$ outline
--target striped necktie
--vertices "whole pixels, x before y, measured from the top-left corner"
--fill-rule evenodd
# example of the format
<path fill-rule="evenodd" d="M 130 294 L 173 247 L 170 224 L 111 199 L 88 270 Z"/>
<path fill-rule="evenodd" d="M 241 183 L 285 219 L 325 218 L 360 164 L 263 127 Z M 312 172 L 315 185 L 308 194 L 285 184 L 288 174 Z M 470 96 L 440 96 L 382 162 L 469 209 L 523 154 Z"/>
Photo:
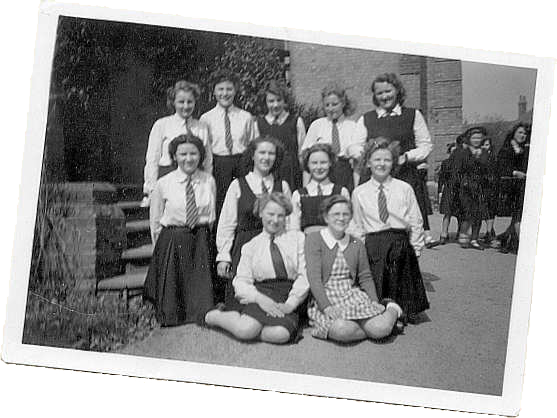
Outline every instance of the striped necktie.
<path fill-rule="evenodd" d="M 266 185 L 265 184 L 264 180 L 261 180 L 261 186 L 262 194 L 268 194 L 269 192 L 269 191 Z"/>
<path fill-rule="evenodd" d="M 271 235 L 270 240 L 270 251 L 273 267 L 275 271 L 275 278 L 287 279 L 288 277 L 287 271 L 284 262 L 284 260 L 277 245 L 274 241 L 276 236 Z"/>
<path fill-rule="evenodd" d="M 337 119 L 333 119 L 332 124 L 332 131 L 331 135 L 332 141 L 332 150 L 335 155 L 338 155 L 340 152 L 340 145 L 339 132 L 338 128 Z"/>
<path fill-rule="evenodd" d="M 380 220 L 384 223 L 386 223 L 389 217 L 389 215 L 387 207 L 387 202 L 385 194 L 383 190 L 384 187 L 383 184 L 379 184 L 378 203 L 378 207 Z"/>
<path fill-rule="evenodd" d="M 229 116 L 229 108 L 226 108 L 225 111 L 224 119 L 225 125 L 225 143 L 228 150 L 231 156 L 233 153 L 233 141 L 231 131 L 231 124 Z"/>
<path fill-rule="evenodd" d="M 322 196 L 323 194 L 323 190 L 320 184 L 318 182 L 317 187 L 317 196 Z"/>
<path fill-rule="evenodd" d="M 196 204 L 194 190 L 193 188 L 191 175 L 186 178 L 186 220 L 185 225 L 193 229 L 197 224 L 198 220 L 198 209 Z"/>
<path fill-rule="evenodd" d="M 191 135 L 192 133 L 188 124 L 188 119 L 185 119 L 184 122 L 184 127 L 186 131 L 186 133 Z"/>

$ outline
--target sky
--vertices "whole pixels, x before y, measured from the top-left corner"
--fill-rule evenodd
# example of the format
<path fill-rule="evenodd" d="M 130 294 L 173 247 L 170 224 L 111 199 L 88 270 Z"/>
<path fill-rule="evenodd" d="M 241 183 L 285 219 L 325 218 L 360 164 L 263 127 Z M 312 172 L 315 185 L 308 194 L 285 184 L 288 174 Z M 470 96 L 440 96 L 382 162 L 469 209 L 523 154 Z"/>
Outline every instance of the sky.
<path fill-rule="evenodd" d="M 490 116 L 499 116 L 504 120 L 512 121 L 518 119 L 518 102 L 520 94 L 526 96 L 528 110 L 532 108 L 535 88 L 536 73 L 535 69 L 462 61 L 463 93 L 463 119 L 472 123 L 481 121 Z"/>

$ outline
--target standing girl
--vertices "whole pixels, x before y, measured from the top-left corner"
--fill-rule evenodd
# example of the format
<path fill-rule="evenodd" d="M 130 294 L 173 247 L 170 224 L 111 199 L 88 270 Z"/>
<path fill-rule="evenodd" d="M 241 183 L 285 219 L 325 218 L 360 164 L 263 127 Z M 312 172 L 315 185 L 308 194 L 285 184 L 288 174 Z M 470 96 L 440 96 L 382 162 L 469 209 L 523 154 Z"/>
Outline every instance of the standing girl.
<path fill-rule="evenodd" d="M 482 220 L 486 220 L 490 218 L 488 202 L 488 189 L 490 171 L 489 158 L 487 153 L 481 146 L 486 136 L 486 130 L 482 127 L 474 127 L 467 130 L 463 135 L 465 147 L 459 149 L 455 156 L 454 162 L 455 178 L 458 185 L 458 193 L 462 209 L 462 216 L 459 234 L 459 244 L 464 248 L 470 248 L 480 250 L 484 249 L 478 240 Z M 471 227 L 471 236 L 467 233 Z"/>
<path fill-rule="evenodd" d="M 488 219 L 485 220 L 486 226 L 486 232 L 483 241 L 485 244 L 493 248 L 497 248 L 501 245 L 497 239 L 494 227 L 495 216 L 497 215 L 498 203 L 498 193 L 499 177 L 498 173 L 497 160 L 493 152 L 493 148 L 491 138 L 485 137 L 480 147 L 487 153 L 488 167 L 488 177 L 486 183 L 486 193 L 488 212 Z"/>
<path fill-rule="evenodd" d="M 320 229 L 326 224 L 320 213 L 320 206 L 323 200 L 332 195 L 336 195 L 340 194 L 346 198 L 350 197 L 348 190 L 340 185 L 332 182 L 329 178 L 329 173 L 334 167 L 336 156 L 333 152 L 330 144 L 320 143 L 316 143 L 305 150 L 302 156 L 303 168 L 306 172 L 310 174 L 310 179 L 306 186 L 294 191 L 292 198 L 293 210 L 290 220 L 290 229 L 301 230 L 307 233 Z"/>
<path fill-rule="evenodd" d="M 299 231 L 285 231 L 285 221 L 291 210 L 290 198 L 282 193 L 274 192 L 260 196 L 254 210 L 261 220 L 264 230 L 243 246 L 236 276 L 233 281 L 233 289 L 237 300 L 232 307 L 227 302 L 226 311 L 216 309 L 208 312 L 205 317 L 206 325 L 222 327 L 241 340 L 252 340 L 258 338 L 266 342 L 280 344 L 290 341 L 297 335 L 298 323 L 297 308 L 307 295 L 309 287 L 307 280 L 304 250 L 304 234 Z"/>
<path fill-rule="evenodd" d="M 283 156 L 283 150 L 281 145 L 276 139 L 269 137 L 259 137 L 249 143 L 245 154 L 245 160 L 251 163 L 251 171 L 245 176 L 233 180 L 226 194 L 221 214 L 218 223 L 216 238 L 217 253 L 217 276 L 227 279 L 224 298 L 227 306 L 234 307 L 234 300 L 232 283 L 240 258 L 242 246 L 247 242 L 260 233 L 263 227 L 260 217 L 253 210 L 257 197 L 272 192 L 283 192 L 290 198 L 291 194 L 288 184 L 284 181 L 278 180 L 275 176 Z"/>
<path fill-rule="evenodd" d="M 413 189 L 408 183 L 391 177 L 391 172 L 399 160 L 398 143 L 384 138 L 378 138 L 367 143 L 361 162 L 361 167 L 366 166 L 371 170 L 371 178 L 366 182 L 355 189 L 352 198 L 355 224 L 364 236 L 367 254 L 379 298 L 391 298 L 404 310 L 403 323 L 408 318 L 412 320 L 417 314 L 429 308 L 418 260 L 424 245 L 424 238 L 421 215 Z"/>
<path fill-rule="evenodd" d="M 314 337 L 345 342 L 357 341 L 368 338 L 379 339 L 389 335 L 402 312 L 401 308 L 392 301 L 385 301 L 386 307 L 379 304 L 374 283 L 371 274 L 364 243 L 346 233 L 352 216 L 352 205 L 349 199 L 339 195 L 333 195 L 322 202 L 321 211 L 327 225 L 324 229 L 312 233 L 307 236 L 305 246 L 308 279 L 313 297 L 309 303 L 308 314 Z"/>
<path fill-rule="evenodd" d="M 449 238 L 449 228 L 452 216 L 459 217 L 460 210 L 459 205 L 459 201 L 457 193 L 458 189 L 458 184 L 455 183 L 455 177 L 453 176 L 454 154 L 457 147 L 456 143 L 450 143 L 447 148 L 448 158 L 442 162 L 438 176 L 439 211 L 443 216 L 439 243 L 442 245 L 446 244 Z"/>
<path fill-rule="evenodd" d="M 216 186 L 213 177 L 201 169 L 205 156 L 205 148 L 201 140 L 191 134 L 179 135 L 169 143 L 168 150 L 178 168 L 158 180 L 151 195 L 150 216 L 151 229 L 155 246 L 144 287 L 144 297 L 155 305 L 157 320 L 164 326 L 178 325 L 190 322 L 202 322 L 204 314 L 213 304 L 213 295 L 211 277 L 211 261 L 208 257 L 211 239 L 210 228 L 215 219 L 215 200 Z"/>
<path fill-rule="evenodd" d="M 156 184 L 157 179 L 177 168 L 168 151 L 170 141 L 180 135 L 190 133 L 201 140 L 205 149 L 205 158 L 203 164 L 204 171 L 211 174 L 212 170 L 212 153 L 210 145 L 208 126 L 192 117 L 196 103 L 200 95 L 200 90 L 197 85 L 186 81 L 181 80 L 167 90 L 167 107 L 175 113 L 157 120 L 154 124 L 150 133 L 146 155 L 146 164 L 144 170 L 144 185 L 143 189 L 145 197 L 142 203 L 143 206 L 149 206 L 150 196 Z"/>
<path fill-rule="evenodd" d="M 213 174 L 217 185 L 216 211 L 218 219 L 219 217 L 226 192 L 233 179 L 245 174 L 240 164 L 241 156 L 250 142 L 256 135 L 252 115 L 234 105 L 234 99 L 240 87 L 239 79 L 235 74 L 227 70 L 218 70 L 213 77 L 214 95 L 217 102 L 216 107 L 201 116 L 200 120 L 208 125 L 214 162 Z"/>
<path fill-rule="evenodd" d="M 426 245 L 432 247 L 435 243 L 429 233 L 430 228 L 428 218 L 432 211 L 424 176 L 423 167 L 432 149 L 432 141 L 424 118 L 419 110 L 404 106 L 406 92 L 402 83 L 394 73 L 385 73 L 376 77 L 372 83 L 371 88 L 376 109 L 366 113 L 358 120 L 358 138 L 365 141 L 380 137 L 399 142 L 401 154 L 398 161 L 393 176 L 410 184 L 415 193 L 423 220 L 424 229 L 426 233 Z M 364 171 L 360 183 L 366 182 L 369 177 L 369 171 Z"/>
<path fill-rule="evenodd" d="M 273 79 L 267 86 L 265 90 L 265 99 L 268 112 L 265 116 L 257 118 L 257 126 L 260 136 L 270 136 L 279 140 L 282 144 L 285 151 L 283 160 L 278 172 L 280 178 L 288 183 L 291 190 L 296 190 L 302 186 L 302 175 L 298 159 L 299 149 L 301 147 L 305 137 L 305 127 L 302 119 L 292 114 L 287 111 L 288 95 L 286 88 Z"/>
<path fill-rule="evenodd" d="M 324 88 L 321 94 L 322 102 L 326 117 L 315 120 L 310 126 L 301 149 L 303 151 L 316 143 L 329 143 L 337 160 L 331 175 L 331 179 L 334 183 L 346 188 L 351 192 L 354 188 L 354 176 L 352 166 L 354 159 L 358 157 L 364 142 L 365 137 L 358 141 L 356 137 L 356 123 L 346 118 L 354 113 L 354 109 L 344 89 L 336 85 L 331 85 Z M 304 174 L 305 180 L 310 178 Z"/>

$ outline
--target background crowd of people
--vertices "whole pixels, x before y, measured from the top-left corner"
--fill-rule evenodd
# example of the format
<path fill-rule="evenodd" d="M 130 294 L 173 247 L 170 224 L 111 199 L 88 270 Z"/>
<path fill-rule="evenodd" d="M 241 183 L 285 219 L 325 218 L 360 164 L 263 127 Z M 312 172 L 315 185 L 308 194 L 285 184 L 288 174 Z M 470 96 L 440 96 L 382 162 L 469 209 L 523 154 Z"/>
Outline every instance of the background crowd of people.
<path fill-rule="evenodd" d="M 408 322 L 416 323 L 429 306 L 418 261 L 423 249 L 448 243 L 451 217 L 458 219 L 458 241 L 462 247 L 483 250 L 485 245 L 501 246 L 503 251 L 517 251 L 528 155 L 529 129 L 525 124 L 516 125 L 495 158 L 487 132 L 481 127 L 468 128 L 451 146 L 439 174 L 440 213 L 444 214 L 440 239 L 436 241 L 431 237 L 428 216 L 433 213 L 426 183 L 428 157 L 434 147 L 421 111 L 404 106 L 406 91 L 395 73 L 381 74 L 370 83 L 376 109 L 363 114 L 357 121 L 348 118 L 355 110 L 345 90 L 339 85 L 325 86 L 320 95 L 325 116 L 312 122 L 307 131 L 300 116 L 290 113 L 288 91 L 280 82 L 270 81 L 265 91 L 267 114 L 256 118 L 233 104 L 240 85 L 236 75 L 227 71 L 218 71 L 213 81 L 216 106 L 196 120 L 192 117 L 199 94 L 197 85 L 181 80 L 167 91 L 168 105 L 175 113 L 156 121 L 150 134 L 146 161 L 143 205 L 150 205 L 151 234 L 155 247 L 144 290 L 144 297 L 154 303 L 160 324 L 167 326 L 193 322 L 227 330 L 237 339 L 284 343 L 297 339 L 300 324 L 310 323 L 313 337 L 345 342 L 381 338 L 403 330 Z M 512 216 L 508 229 L 497 237 L 493 227 L 495 216 Z M 481 244 L 479 234 L 483 221 L 487 232 Z"/>

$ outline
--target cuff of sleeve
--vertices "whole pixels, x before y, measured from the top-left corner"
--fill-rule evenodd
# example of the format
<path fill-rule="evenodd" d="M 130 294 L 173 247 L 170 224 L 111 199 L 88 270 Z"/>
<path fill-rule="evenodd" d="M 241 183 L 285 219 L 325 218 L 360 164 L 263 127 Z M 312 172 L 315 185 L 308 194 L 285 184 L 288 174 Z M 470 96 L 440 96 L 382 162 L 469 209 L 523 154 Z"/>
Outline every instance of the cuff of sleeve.
<path fill-rule="evenodd" d="M 296 308 L 297 308 L 301 301 L 300 300 L 297 296 L 293 295 L 290 295 L 286 301 L 285 304 L 288 304 L 293 306 Z"/>
<path fill-rule="evenodd" d="M 231 263 L 231 258 L 229 254 L 219 253 L 216 258 L 216 262 L 227 262 Z"/>

